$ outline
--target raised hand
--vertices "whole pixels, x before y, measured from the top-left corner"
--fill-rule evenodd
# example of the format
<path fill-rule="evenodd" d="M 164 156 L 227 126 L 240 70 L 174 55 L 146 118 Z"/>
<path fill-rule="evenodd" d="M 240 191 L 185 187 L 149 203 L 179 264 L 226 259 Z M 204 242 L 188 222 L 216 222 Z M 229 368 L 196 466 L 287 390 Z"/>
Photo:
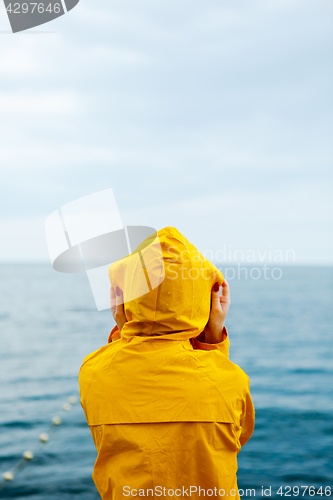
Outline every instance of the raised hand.
<path fill-rule="evenodd" d="M 215 283 L 212 289 L 211 308 L 209 320 L 204 330 L 205 334 L 205 342 L 210 343 L 215 343 L 222 342 L 226 337 L 224 330 L 224 323 L 229 309 L 230 303 L 230 294 L 228 282 L 224 281 L 222 285 L 222 295 L 220 295 L 220 287 L 219 283 Z"/>
<path fill-rule="evenodd" d="M 124 310 L 123 299 L 123 293 L 118 286 L 115 290 L 111 285 L 110 293 L 110 297 L 111 309 L 113 317 L 117 325 L 120 332 L 127 320 Z"/>

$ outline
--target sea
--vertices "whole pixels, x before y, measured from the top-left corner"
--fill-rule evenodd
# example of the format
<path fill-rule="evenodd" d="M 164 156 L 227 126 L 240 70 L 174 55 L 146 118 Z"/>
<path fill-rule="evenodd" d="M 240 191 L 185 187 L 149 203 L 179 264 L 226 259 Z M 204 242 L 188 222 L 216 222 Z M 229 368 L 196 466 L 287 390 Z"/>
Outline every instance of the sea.
<path fill-rule="evenodd" d="M 244 369 L 251 379 L 251 392 L 256 412 L 256 422 L 253 436 L 238 454 L 238 484 L 241 496 L 280 498 L 325 498 L 333 495 L 333 267 L 319 267 L 283 266 L 274 275 L 255 272 L 229 273 L 231 304 L 226 323 L 230 340 L 230 359 Z M 114 324 L 110 310 L 97 311 L 86 275 L 58 274 L 49 264 L 2 263 L 0 269 L 0 498 L 39 500 L 96 500 L 100 498 L 91 477 L 96 455 L 96 450 L 79 401 L 78 386 L 78 373 L 84 357 L 107 343 L 108 335 Z M 22 454 L 27 451 L 33 452 L 33 460 L 22 459 Z M 1 477 L 5 472 L 13 474 L 12 480 L 6 481 Z M 61 425 L 51 424 L 54 417 L 61 418 Z M 49 435 L 46 442 L 39 441 L 41 433 Z"/>

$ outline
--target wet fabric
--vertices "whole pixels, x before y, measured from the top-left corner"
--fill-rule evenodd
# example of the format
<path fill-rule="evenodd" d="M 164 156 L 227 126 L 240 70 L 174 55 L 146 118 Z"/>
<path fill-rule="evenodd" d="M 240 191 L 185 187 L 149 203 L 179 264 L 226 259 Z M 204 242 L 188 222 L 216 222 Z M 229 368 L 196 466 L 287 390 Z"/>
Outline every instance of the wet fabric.
<path fill-rule="evenodd" d="M 252 434 L 254 425 L 254 410 L 250 394 L 249 378 L 241 368 L 229 360 L 229 337 L 225 329 L 223 341 L 217 344 L 205 344 L 203 330 L 209 319 L 211 289 L 216 280 L 222 285 L 223 275 L 206 259 L 175 228 L 165 228 L 151 239 L 151 247 L 143 245 L 138 259 L 120 261 L 110 268 L 109 275 L 112 285 L 121 286 L 125 299 L 124 307 L 127 320 L 120 334 L 116 327 L 111 331 L 108 344 L 84 358 L 79 377 L 81 401 L 98 453 L 93 473 L 93 478 L 102 499 L 134 498 L 134 494 L 149 498 L 180 498 L 187 498 L 186 489 L 192 487 L 190 498 L 203 498 L 193 488 L 212 489 L 214 493 L 210 498 L 238 497 L 236 476 L 237 466 L 237 454 Z M 143 264 L 151 286 L 147 294 L 134 297 L 141 285 L 133 284 L 135 276 L 142 275 Z M 158 487 L 164 489 L 165 495 L 160 495 Z"/>

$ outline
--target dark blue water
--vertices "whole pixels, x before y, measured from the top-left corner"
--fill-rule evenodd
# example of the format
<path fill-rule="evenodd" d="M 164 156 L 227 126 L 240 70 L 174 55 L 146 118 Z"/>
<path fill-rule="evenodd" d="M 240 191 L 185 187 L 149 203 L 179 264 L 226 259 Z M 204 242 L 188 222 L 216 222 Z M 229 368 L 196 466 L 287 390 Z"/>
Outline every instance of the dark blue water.
<path fill-rule="evenodd" d="M 86 277 L 55 273 L 48 265 L 1 265 L 0 269 L 0 321 L 1 343 L 0 355 L 1 377 L 0 410 L 0 481 L 3 472 L 16 468 L 25 449 L 33 451 L 36 457 L 0 490 L 0 498 L 28 498 L 32 500 L 65 500 L 70 499 L 93 500 L 99 498 L 91 477 L 96 451 L 80 405 L 72 405 L 68 412 L 61 409 L 70 396 L 78 393 L 78 371 L 84 357 L 106 343 L 108 334 L 114 324 L 109 310 L 97 313 Z M 333 337 L 332 332 L 333 268 L 284 267 L 281 280 L 230 279 L 232 302 L 227 321 L 231 345 L 230 358 L 247 372 L 251 380 L 251 390 L 256 411 L 256 427 L 252 438 L 239 454 L 238 484 L 240 488 L 255 488 L 257 497 L 261 497 L 261 487 L 272 487 L 272 498 L 282 498 L 276 493 L 279 487 L 300 486 L 333 487 Z M 39 433 L 48 431 L 53 416 L 62 417 L 63 425 L 51 428 L 49 443 L 38 443 Z M 310 498 L 307 492 L 302 497 L 302 489 L 298 497 Z"/>

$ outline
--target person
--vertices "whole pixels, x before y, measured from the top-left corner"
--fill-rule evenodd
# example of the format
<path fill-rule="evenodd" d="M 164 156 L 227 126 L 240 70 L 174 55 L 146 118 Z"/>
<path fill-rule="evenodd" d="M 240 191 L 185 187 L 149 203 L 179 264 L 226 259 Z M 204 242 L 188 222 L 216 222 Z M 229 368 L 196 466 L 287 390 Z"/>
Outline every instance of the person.
<path fill-rule="evenodd" d="M 102 500 L 117 500 L 137 497 L 152 498 L 234 498 L 239 499 L 237 483 L 237 454 L 253 434 L 255 413 L 250 393 L 250 379 L 241 368 L 229 360 L 229 336 L 224 324 L 230 303 L 229 287 L 220 271 L 210 262 L 175 228 L 167 227 L 146 240 L 133 254 L 113 264 L 108 271 L 111 284 L 111 310 L 116 323 L 109 336 L 108 344 L 84 358 L 79 374 L 81 403 L 98 453 L 92 476 Z"/>

